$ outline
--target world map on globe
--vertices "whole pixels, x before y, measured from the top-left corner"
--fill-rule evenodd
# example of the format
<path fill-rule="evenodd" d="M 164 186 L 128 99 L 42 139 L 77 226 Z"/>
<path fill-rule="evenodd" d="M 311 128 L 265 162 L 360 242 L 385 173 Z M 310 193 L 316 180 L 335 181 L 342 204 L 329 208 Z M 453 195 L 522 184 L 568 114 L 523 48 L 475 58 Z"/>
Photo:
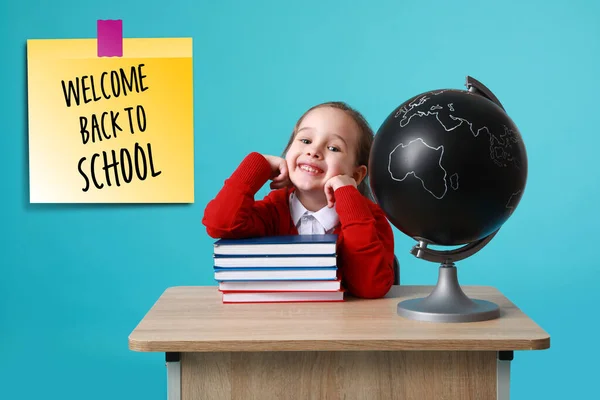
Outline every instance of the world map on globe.
<path fill-rule="evenodd" d="M 468 127 L 469 132 L 476 138 L 483 134 L 489 143 L 489 157 L 499 168 L 506 167 L 510 164 L 520 168 L 520 159 L 513 156 L 512 145 L 520 140 L 519 135 L 512 129 L 504 124 L 502 131 L 493 132 L 486 126 L 477 126 L 475 122 L 469 121 L 468 117 L 462 116 L 460 110 L 454 104 L 437 101 L 437 96 L 451 90 L 441 90 L 418 96 L 397 110 L 394 117 L 398 119 L 400 127 L 406 127 L 415 118 L 434 118 L 446 132 L 451 132 L 460 127 Z M 444 169 L 445 145 L 430 145 L 422 138 L 416 138 L 406 143 L 400 143 L 390 152 L 388 167 L 392 180 L 402 181 L 410 177 L 419 180 L 425 190 L 437 199 L 443 199 L 449 189 L 455 190 L 459 189 L 460 179 L 458 173 L 452 173 Z M 424 159 L 430 159 L 430 163 L 422 161 L 419 165 L 428 167 L 427 173 L 416 170 L 407 170 L 401 167 L 406 164 L 395 162 L 394 157 L 405 158 L 407 153 L 417 154 Z M 513 208 L 512 199 L 519 195 L 520 191 L 511 194 L 506 204 L 506 208 Z M 430 169 L 433 164 L 438 165 L 439 169 Z"/>
<path fill-rule="evenodd" d="M 415 239 L 443 245 L 453 245 L 473 242 L 495 232 L 512 214 L 521 200 L 527 179 L 527 154 L 520 132 L 501 104 L 478 93 L 453 89 L 442 89 L 423 93 L 409 99 L 393 110 L 378 129 L 373 142 L 369 164 L 369 180 L 374 197 L 394 226 Z"/>

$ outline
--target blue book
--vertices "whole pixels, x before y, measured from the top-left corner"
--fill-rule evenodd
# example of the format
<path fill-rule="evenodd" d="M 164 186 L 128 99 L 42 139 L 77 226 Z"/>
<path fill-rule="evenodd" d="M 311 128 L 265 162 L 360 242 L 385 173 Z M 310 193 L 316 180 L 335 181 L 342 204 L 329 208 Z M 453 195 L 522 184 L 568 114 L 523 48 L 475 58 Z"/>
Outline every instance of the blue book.
<path fill-rule="evenodd" d="M 263 256 L 274 255 L 290 255 L 299 256 L 332 255 L 336 254 L 336 250 L 337 234 L 324 234 L 320 235 L 293 235 L 273 236 L 238 239 L 220 239 L 214 243 L 214 256 L 225 255 Z"/>

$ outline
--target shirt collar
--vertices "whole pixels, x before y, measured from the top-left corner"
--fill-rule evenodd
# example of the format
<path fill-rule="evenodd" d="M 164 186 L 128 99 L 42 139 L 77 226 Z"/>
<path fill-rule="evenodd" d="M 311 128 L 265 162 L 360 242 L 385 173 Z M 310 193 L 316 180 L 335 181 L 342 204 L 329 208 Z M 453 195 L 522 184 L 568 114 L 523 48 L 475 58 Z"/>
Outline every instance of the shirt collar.
<path fill-rule="evenodd" d="M 323 227 L 327 233 L 328 232 L 339 224 L 339 217 L 336 211 L 335 206 L 331 208 L 326 206 L 316 212 L 312 212 L 306 209 L 298 199 L 294 192 L 292 192 L 289 199 L 291 216 L 295 226 L 297 226 L 300 219 L 304 214 L 312 215 Z"/>

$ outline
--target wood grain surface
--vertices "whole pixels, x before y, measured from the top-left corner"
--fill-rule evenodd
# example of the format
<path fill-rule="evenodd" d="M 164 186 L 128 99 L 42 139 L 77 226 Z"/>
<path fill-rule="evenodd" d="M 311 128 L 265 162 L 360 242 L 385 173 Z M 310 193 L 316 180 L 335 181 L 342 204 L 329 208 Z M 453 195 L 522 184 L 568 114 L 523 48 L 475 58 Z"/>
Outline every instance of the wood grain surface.
<path fill-rule="evenodd" d="M 182 353 L 182 400 L 193 399 L 227 400 L 232 399 L 257 400 L 309 400 L 313 399 L 350 400 L 388 400 L 392 399 L 415 400 L 481 400 L 494 399 L 496 395 L 496 352 L 437 352 L 415 351 L 396 352 L 384 351 L 361 352 L 353 351 L 339 352 L 264 352 Z"/>
<path fill-rule="evenodd" d="M 501 307 L 501 317 L 490 321 L 463 323 L 437 323 L 408 320 L 397 315 L 397 303 L 406 299 L 425 296 L 431 292 L 433 286 L 394 286 L 384 298 L 367 300 L 350 297 L 345 302 L 325 303 L 223 304 L 216 286 L 201 287 L 171 287 L 164 292 L 129 336 L 130 350 L 153 352 L 201 352 L 312 351 L 417 350 L 520 350 L 547 349 L 550 344 L 549 335 L 496 289 L 491 287 L 463 287 L 469 297 L 493 301 Z"/>

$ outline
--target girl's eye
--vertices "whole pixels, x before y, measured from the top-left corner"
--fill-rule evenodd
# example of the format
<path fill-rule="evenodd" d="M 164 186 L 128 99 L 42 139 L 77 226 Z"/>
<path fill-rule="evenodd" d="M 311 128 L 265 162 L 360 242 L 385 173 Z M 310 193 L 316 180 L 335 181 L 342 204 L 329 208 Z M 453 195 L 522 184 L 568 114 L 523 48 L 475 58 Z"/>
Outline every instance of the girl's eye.
<path fill-rule="evenodd" d="M 334 152 L 338 152 L 340 151 L 339 148 L 338 148 L 334 146 L 329 146 L 328 148 L 329 150 Z"/>
<path fill-rule="evenodd" d="M 310 141 L 307 139 L 300 139 L 301 142 L 305 144 L 310 144 Z"/>

